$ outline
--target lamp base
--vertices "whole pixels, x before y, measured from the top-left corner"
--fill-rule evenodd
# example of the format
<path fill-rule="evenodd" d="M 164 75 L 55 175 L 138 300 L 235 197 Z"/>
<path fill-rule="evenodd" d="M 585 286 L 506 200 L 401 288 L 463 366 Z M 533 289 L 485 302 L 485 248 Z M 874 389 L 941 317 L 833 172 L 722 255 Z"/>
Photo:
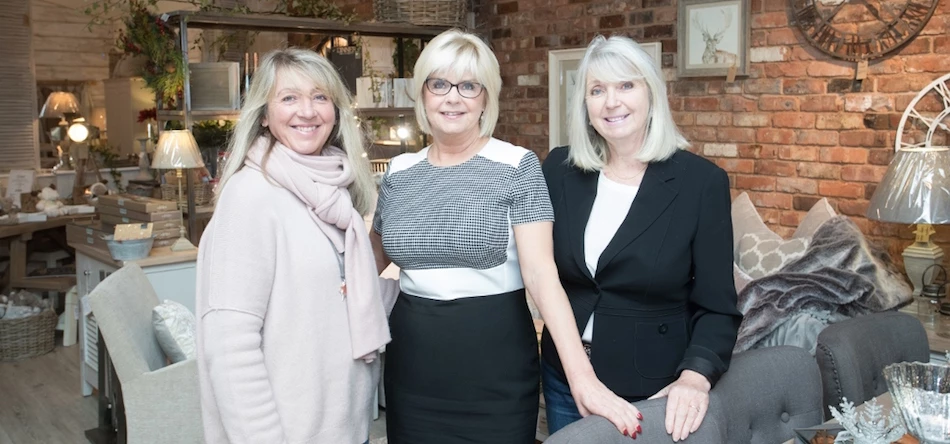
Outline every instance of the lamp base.
<path fill-rule="evenodd" d="M 196 249 L 197 247 L 192 244 L 188 239 L 184 237 L 180 237 L 174 244 L 170 246 L 170 251 L 184 251 Z"/>
<path fill-rule="evenodd" d="M 913 286 L 913 296 L 919 296 L 924 284 L 924 273 L 932 264 L 941 264 L 943 259 L 944 254 L 941 248 L 929 241 L 925 243 L 917 242 L 907 247 L 902 254 L 904 261 L 906 273 Z"/>

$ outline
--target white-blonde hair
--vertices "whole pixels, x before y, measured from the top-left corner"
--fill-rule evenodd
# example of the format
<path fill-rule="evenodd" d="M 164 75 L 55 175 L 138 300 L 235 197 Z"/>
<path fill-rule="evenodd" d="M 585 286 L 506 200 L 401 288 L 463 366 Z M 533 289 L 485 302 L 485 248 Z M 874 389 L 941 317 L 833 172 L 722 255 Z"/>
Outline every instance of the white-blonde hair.
<path fill-rule="evenodd" d="M 295 74 L 311 81 L 316 88 L 324 92 L 334 105 L 336 116 L 335 126 L 325 146 L 334 145 L 346 151 L 355 180 L 348 188 L 355 208 L 364 216 L 371 209 L 375 198 L 375 187 L 364 146 L 364 136 L 353 111 L 353 98 L 334 66 L 325 58 L 310 50 L 295 48 L 270 51 L 263 58 L 254 76 L 229 143 L 226 163 L 215 191 L 215 200 L 221 195 L 229 179 L 243 167 L 248 151 L 259 137 L 264 136 L 271 139 L 265 159 L 276 142 L 275 137 L 262 124 L 267 114 L 268 103 L 274 94 L 278 76 L 288 74 Z"/>
<path fill-rule="evenodd" d="M 414 76 L 413 88 L 410 94 L 415 102 L 415 114 L 421 130 L 427 134 L 432 134 L 422 97 L 425 91 L 425 81 L 431 74 L 452 74 L 460 78 L 467 75 L 475 76 L 473 80 L 483 86 L 485 97 L 485 108 L 480 120 L 480 136 L 489 137 L 493 134 L 499 114 L 499 96 L 502 85 L 498 61 L 491 49 L 479 36 L 456 29 L 450 29 L 440 34 L 427 43 L 416 62 L 413 72 Z"/>
<path fill-rule="evenodd" d="M 645 138 L 636 158 L 644 163 L 666 160 L 678 149 L 684 149 L 690 145 L 675 126 L 669 104 L 663 75 L 650 56 L 635 42 L 627 37 L 615 36 L 608 38 L 598 35 L 590 43 L 579 65 L 578 72 L 579 78 L 572 92 L 573 109 L 568 110 L 569 131 L 569 159 L 577 167 L 586 171 L 598 171 L 605 167 L 609 150 L 606 140 L 591 126 L 586 104 L 587 78 L 592 77 L 604 82 L 620 82 L 641 79 L 647 87 L 650 106 L 645 127 Z"/>

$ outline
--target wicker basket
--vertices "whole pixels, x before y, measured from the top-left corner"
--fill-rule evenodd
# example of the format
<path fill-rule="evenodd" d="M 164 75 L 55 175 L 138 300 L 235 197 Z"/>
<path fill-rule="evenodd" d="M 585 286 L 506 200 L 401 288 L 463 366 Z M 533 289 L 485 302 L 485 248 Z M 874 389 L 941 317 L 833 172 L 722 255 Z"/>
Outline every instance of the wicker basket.
<path fill-rule="evenodd" d="M 405 23 L 423 26 L 462 26 L 466 13 L 466 0 L 373 0 L 376 21 L 392 23 Z"/>
<path fill-rule="evenodd" d="M 45 309 L 38 314 L 23 318 L 6 320 L 0 319 L 0 361 L 15 361 L 44 354 L 53 350 L 55 343 L 55 330 L 58 320 L 56 313 L 50 309 Z"/>
<path fill-rule="evenodd" d="M 163 200 L 179 202 L 182 206 L 186 204 L 187 195 L 179 196 L 177 183 L 171 184 L 167 183 L 161 185 L 161 199 Z M 193 188 L 196 205 L 205 205 L 211 201 L 212 193 L 211 184 L 202 182 L 194 185 Z M 182 187 L 182 192 L 185 193 L 184 184 Z"/>

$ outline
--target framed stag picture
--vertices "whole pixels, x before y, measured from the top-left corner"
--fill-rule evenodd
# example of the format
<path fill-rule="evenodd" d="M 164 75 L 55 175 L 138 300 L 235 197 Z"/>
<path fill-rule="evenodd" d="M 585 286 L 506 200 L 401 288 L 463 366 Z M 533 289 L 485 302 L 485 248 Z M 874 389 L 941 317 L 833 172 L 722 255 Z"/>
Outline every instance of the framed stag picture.
<path fill-rule="evenodd" d="M 735 75 L 746 75 L 749 68 L 750 24 L 749 17 L 749 0 L 681 0 L 678 2 L 677 73 L 678 77 L 702 77 L 727 76 L 731 68 L 735 67 Z"/>
<path fill-rule="evenodd" d="M 568 144 L 567 119 L 567 110 L 571 108 L 573 99 L 572 93 L 578 78 L 578 66 L 587 48 L 574 48 L 576 49 L 553 50 L 548 52 L 549 84 L 549 149 Z"/>

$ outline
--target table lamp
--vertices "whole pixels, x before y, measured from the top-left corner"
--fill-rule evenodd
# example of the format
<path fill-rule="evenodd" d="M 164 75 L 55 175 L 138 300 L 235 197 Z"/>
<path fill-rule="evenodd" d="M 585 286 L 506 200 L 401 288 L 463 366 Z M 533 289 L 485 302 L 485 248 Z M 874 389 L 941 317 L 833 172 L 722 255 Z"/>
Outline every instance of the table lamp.
<path fill-rule="evenodd" d="M 190 130 L 170 130 L 161 132 L 154 154 L 152 169 L 175 169 L 178 186 L 178 207 L 183 211 L 181 199 L 182 193 L 182 168 L 198 168 L 204 166 L 196 141 Z M 188 250 L 196 248 L 187 238 L 182 215 L 182 223 L 180 229 L 180 237 L 170 248 L 174 251 Z M 186 190 L 189 211 L 193 209 L 194 201 L 192 191 L 189 186 Z M 189 220 L 195 220 L 193 212 Z"/>
<path fill-rule="evenodd" d="M 867 218 L 881 221 L 916 225 L 916 241 L 903 251 L 906 272 L 914 287 L 914 296 L 919 296 L 924 285 L 930 282 L 937 267 L 932 268 L 929 276 L 923 276 L 930 265 L 941 263 L 944 255 L 940 247 L 932 242 L 933 224 L 950 224 L 950 146 L 917 146 L 898 149 L 887 170 L 883 179 L 872 196 L 867 214 Z"/>
<path fill-rule="evenodd" d="M 59 122 L 57 126 L 46 130 L 50 133 L 50 140 L 56 144 L 57 154 L 59 158 L 59 162 L 53 169 L 57 170 L 65 168 L 69 166 L 68 156 L 64 154 L 64 149 L 68 149 L 69 139 L 66 134 L 66 129 L 69 123 L 68 119 L 79 115 L 79 104 L 75 95 L 71 93 L 62 91 L 58 91 L 50 93 L 39 113 L 39 118 L 60 118 Z"/>

